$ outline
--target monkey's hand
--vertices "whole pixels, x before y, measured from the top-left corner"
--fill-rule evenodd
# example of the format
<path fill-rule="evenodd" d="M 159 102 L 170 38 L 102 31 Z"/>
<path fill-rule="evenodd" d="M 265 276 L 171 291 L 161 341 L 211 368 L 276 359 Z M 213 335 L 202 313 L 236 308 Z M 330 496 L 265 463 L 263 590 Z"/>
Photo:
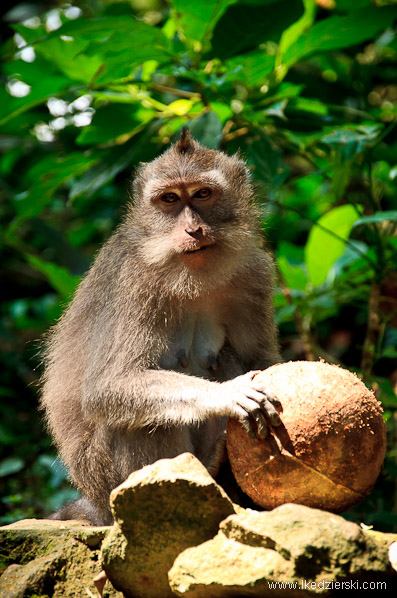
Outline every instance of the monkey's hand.
<path fill-rule="evenodd" d="M 269 430 L 267 420 L 274 426 L 280 425 L 281 421 L 277 409 L 281 410 L 281 403 L 271 392 L 267 391 L 259 384 L 255 382 L 255 377 L 258 371 L 251 371 L 232 380 L 222 383 L 222 389 L 225 393 L 226 408 L 224 414 L 239 420 L 251 438 L 263 438 L 267 436 Z"/>

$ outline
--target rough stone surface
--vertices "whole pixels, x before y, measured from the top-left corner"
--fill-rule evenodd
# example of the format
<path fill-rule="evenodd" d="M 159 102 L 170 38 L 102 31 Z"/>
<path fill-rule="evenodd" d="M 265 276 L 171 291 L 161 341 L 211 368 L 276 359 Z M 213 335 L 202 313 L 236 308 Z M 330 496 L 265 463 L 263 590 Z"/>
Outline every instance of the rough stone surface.
<path fill-rule="evenodd" d="M 395 588 L 396 579 L 388 557 L 388 546 L 393 540 L 394 535 L 367 533 L 355 524 L 333 514 L 299 505 L 286 504 L 270 512 L 258 512 L 249 510 L 229 517 L 221 523 L 218 535 L 213 539 L 193 548 L 189 548 L 179 555 L 169 573 L 170 586 L 176 594 L 190 598 L 245 596 L 302 596 L 312 596 L 318 594 L 327 594 L 327 583 L 339 581 L 361 583 L 365 581 L 384 581 L 389 589 Z M 287 584 L 284 588 L 271 586 L 274 582 Z M 334 591 L 336 596 L 341 587 Z"/>
<path fill-rule="evenodd" d="M 299 505 L 287 504 L 268 512 L 261 512 L 234 506 L 196 458 L 187 453 L 171 460 L 162 460 L 131 475 L 129 479 L 111 494 L 116 521 L 113 527 L 90 527 L 76 521 L 25 520 L 0 529 L 0 598 L 101 598 L 93 580 L 104 567 L 110 579 L 104 586 L 102 598 L 165 598 L 185 595 L 190 598 L 208 598 L 245 596 L 282 598 L 329 595 L 341 598 L 346 595 L 363 595 L 345 587 L 346 592 L 341 592 L 341 586 L 327 592 L 327 583 L 354 583 L 353 589 L 360 589 L 363 582 L 382 583 L 387 585 L 377 588 L 379 596 L 395 595 L 397 576 L 392 565 L 396 566 L 397 535 L 363 529 L 337 515 Z"/>
<path fill-rule="evenodd" d="M 128 479 L 111 493 L 111 504 L 116 523 L 103 544 L 102 553 L 104 569 L 115 587 L 129 597 L 138 598 L 142 597 L 163 598 L 172 595 L 169 585 L 167 574 L 178 554 L 188 547 L 197 545 L 211 538 L 217 533 L 220 522 L 235 511 L 232 504 L 222 489 L 217 485 L 199 460 L 188 452 L 173 459 L 163 459 L 130 475 Z"/>
<path fill-rule="evenodd" d="M 229 419 L 227 434 L 227 448 L 233 472 L 240 487 L 259 505 L 269 510 L 287 502 L 296 503 L 335 512 L 342 512 L 361 500 L 374 484 L 382 466 L 386 445 L 386 438 L 381 406 L 372 392 L 352 373 L 339 367 L 322 362 L 290 362 L 272 366 L 257 376 L 266 388 L 280 398 L 283 408 L 281 415 L 282 425 L 273 429 L 272 434 L 262 440 L 249 438 L 246 432 L 237 421 Z"/>
<path fill-rule="evenodd" d="M 53 598 L 86 598 L 91 595 L 98 596 L 93 579 L 101 570 L 99 562 L 100 546 L 109 528 L 96 528 L 83 525 L 82 522 L 64 522 L 32 519 L 22 521 L 0 528 L 0 598 L 24 598 L 28 597 Z M 103 598 L 123 598 L 108 582 L 103 593 Z"/>

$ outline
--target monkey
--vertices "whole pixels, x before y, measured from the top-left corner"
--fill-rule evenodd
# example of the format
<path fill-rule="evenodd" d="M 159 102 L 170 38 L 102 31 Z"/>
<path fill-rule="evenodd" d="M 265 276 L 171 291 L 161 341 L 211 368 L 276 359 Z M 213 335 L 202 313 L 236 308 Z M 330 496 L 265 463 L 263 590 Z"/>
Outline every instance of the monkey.
<path fill-rule="evenodd" d="M 172 458 L 184 452 L 192 452 L 215 478 L 225 457 L 225 433 L 227 417 L 237 418 L 252 436 L 265 437 L 270 424 L 279 426 L 281 402 L 254 380 L 257 372 L 281 361 L 273 308 L 273 268 L 271 256 L 262 248 L 260 226 L 249 169 L 240 157 L 202 146 L 184 127 L 176 143 L 151 162 L 139 164 L 124 219 L 101 249 L 66 310 L 49 333 L 44 353 L 44 368 L 41 404 L 48 426 L 73 482 L 82 493 L 82 498 L 61 508 L 53 517 L 57 519 L 83 518 L 93 525 L 108 525 L 113 521 L 109 503 L 110 492 L 127 478 L 130 473 L 161 458 Z"/>

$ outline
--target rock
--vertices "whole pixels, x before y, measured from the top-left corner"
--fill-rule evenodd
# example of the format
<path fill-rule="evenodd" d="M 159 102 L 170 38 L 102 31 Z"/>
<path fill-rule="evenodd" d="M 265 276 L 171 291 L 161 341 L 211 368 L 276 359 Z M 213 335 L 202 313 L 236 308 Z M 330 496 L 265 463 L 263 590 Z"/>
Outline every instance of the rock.
<path fill-rule="evenodd" d="M 131 474 L 125 482 L 111 493 L 111 505 L 116 523 L 103 544 L 102 550 L 103 566 L 114 587 L 123 592 L 126 597 L 137 598 L 143 597 L 164 598 L 172 595 L 168 582 L 168 572 L 178 554 L 188 547 L 197 545 L 211 538 L 217 533 L 220 522 L 234 512 L 233 505 L 225 493 L 214 481 L 200 461 L 188 452 L 173 459 L 163 459 Z"/>
<path fill-rule="evenodd" d="M 0 560 L 0 598 L 24 598 L 28 596 L 61 598 L 86 597 L 91 595 L 98 596 L 93 579 L 101 570 L 99 562 L 99 550 L 104 537 L 110 528 L 97 528 L 86 526 L 80 522 L 72 521 L 64 522 L 48 520 L 37 520 L 33 519 L 20 521 L 0 528 L 0 543 L 1 547 Z M 123 598 L 108 583 L 102 597 Z"/>
<path fill-rule="evenodd" d="M 385 534 L 378 540 L 355 524 L 333 514 L 299 505 L 287 504 L 268 512 L 248 511 L 230 516 L 220 525 L 220 530 L 216 537 L 196 547 L 187 549 L 177 557 L 169 573 L 170 586 L 177 595 L 189 598 L 209 598 L 240 596 L 280 596 L 287 598 L 291 596 L 311 596 L 325 592 L 329 582 L 343 581 L 359 584 L 364 580 L 385 581 L 391 590 L 393 572 L 388 556 L 388 545 L 397 537 L 390 534 L 385 542 Z M 287 584 L 283 589 L 277 584 Z"/>
<path fill-rule="evenodd" d="M 266 388 L 280 398 L 283 408 L 281 415 L 282 425 L 273 429 L 272 434 L 262 440 L 249 438 L 247 433 L 236 420 L 229 419 L 227 430 L 227 449 L 233 473 L 240 487 L 259 505 L 269 510 L 287 502 L 297 503 L 334 512 L 342 512 L 363 499 L 375 482 L 383 462 L 386 445 L 386 438 L 381 406 L 372 392 L 352 373 L 339 367 L 322 362 L 290 362 L 272 366 L 257 376 Z"/>

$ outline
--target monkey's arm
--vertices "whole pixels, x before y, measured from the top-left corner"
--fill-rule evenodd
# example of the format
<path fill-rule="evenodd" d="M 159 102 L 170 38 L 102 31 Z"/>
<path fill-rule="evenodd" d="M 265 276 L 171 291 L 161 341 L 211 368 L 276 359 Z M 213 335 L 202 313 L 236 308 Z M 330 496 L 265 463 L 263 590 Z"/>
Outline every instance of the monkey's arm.
<path fill-rule="evenodd" d="M 239 312 L 228 331 L 229 340 L 233 351 L 237 354 L 239 362 L 243 364 L 244 371 L 255 370 L 262 370 L 272 365 L 282 361 L 279 349 L 278 336 L 273 305 L 273 264 L 270 255 L 259 249 L 255 254 L 250 257 L 250 264 L 237 282 L 239 294 Z"/>
<path fill-rule="evenodd" d="M 266 434 L 265 416 L 269 418 L 275 426 L 280 422 L 276 409 L 280 404 L 274 396 L 267 394 L 255 385 L 255 372 L 250 372 L 227 382 L 219 383 L 171 371 L 157 370 L 147 370 L 132 373 L 128 376 L 106 381 L 106 376 L 83 394 L 83 412 L 87 417 L 105 421 L 111 428 L 128 427 L 132 428 L 164 426 L 178 426 L 201 422 L 211 417 L 230 416 L 239 419 L 250 433 Z"/>

